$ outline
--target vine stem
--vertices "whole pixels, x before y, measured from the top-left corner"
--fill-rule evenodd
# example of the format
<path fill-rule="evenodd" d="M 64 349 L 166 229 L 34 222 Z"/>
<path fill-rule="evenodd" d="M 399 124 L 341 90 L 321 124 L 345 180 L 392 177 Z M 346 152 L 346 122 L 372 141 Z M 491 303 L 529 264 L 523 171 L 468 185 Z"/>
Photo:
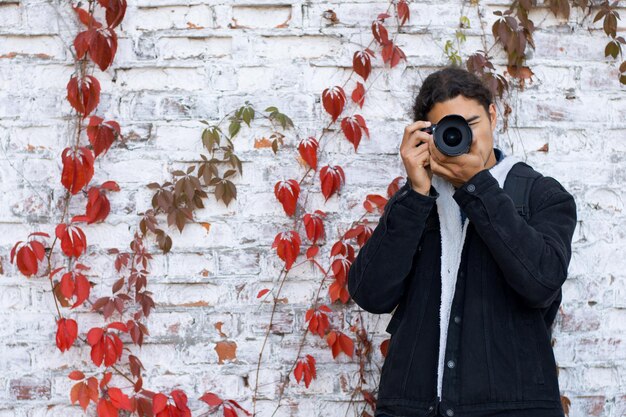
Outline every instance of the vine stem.
<path fill-rule="evenodd" d="M 82 130 L 82 116 L 75 110 L 76 130 L 76 138 L 74 143 L 72 146 L 74 152 L 78 149 Z M 72 195 L 68 189 L 66 189 L 65 194 L 63 198 L 64 204 L 62 215 L 59 224 L 65 223 Z M 58 238 L 55 233 L 47 255 L 47 269 L 46 274 L 49 275 L 52 271 L 51 258 Z M 51 275 L 49 277 L 52 293 L 59 320 L 63 318 L 56 295 L 54 293 L 54 288 Z M 77 63 L 78 71 L 81 75 L 81 78 L 86 73 L 87 55 Z M 68 263 L 71 265 L 72 258 L 70 257 Z M 79 89 L 79 94 L 82 94 L 82 89 Z"/>
<path fill-rule="evenodd" d="M 48 275 L 52 294 L 59 321 L 63 318 L 59 305 L 59 302 L 55 294 L 55 289 L 51 275 L 52 269 L 52 255 L 58 239 L 55 232 L 54 238 L 49 248 L 46 258 L 47 268 L 46 275 Z M 72 149 L 75 153 L 80 145 L 80 140 L 83 129 L 83 125 L 84 117 L 78 111 L 74 110 L 76 125 L 76 135 L 74 143 L 72 145 Z M 87 66 L 88 62 L 88 58 L 87 54 L 81 59 L 76 62 L 76 54 L 68 47 L 72 55 L 75 59 L 76 71 L 79 75 L 81 80 L 86 76 L 88 70 Z M 63 208 L 61 218 L 59 224 L 66 222 L 68 214 L 69 207 L 72 197 L 70 190 L 66 189 L 63 198 Z M 130 382 L 134 388 L 135 382 L 116 366 L 112 365 L 111 367 L 118 374 Z M 95 4 L 95 0 L 89 0 L 89 13 L 93 16 Z M 71 270 L 71 266 L 74 259 L 71 255 L 68 259 L 68 270 Z M 87 345 L 87 340 L 79 336 L 77 338 Z M 93 74 L 95 64 L 90 67 L 91 74 Z M 79 93 L 82 99 L 82 88 L 79 88 Z"/>
<path fill-rule="evenodd" d="M 270 317 L 270 321 L 259 355 L 259 360 L 257 364 L 253 402 L 253 411 L 252 416 L 256 416 L 256 404 L 258 389 L 258 378 L 264 350 L 273 324 L 273 320 L 277 306 L 280 293 L 288 274 L 283 267 L 279 275 L 280 284 L 276 294 L 273 299 L 273 303 L 272 312 Z M 289 380 L 289 375 L 297 362 L 297 358 L 295 363 L 294 361 L 280 389 L 280 394 L 278 404 L 271 416 L 273 416 L 280 406 L 280 403 L 286 384 Z M 326 270 L 319 287 L 313 303 L 316 307 L 318 298 L 328 273 Z M 303 183 L 311 171 L 315 174 L 318 170 L 309 167 L 298 183 L 299 185 Z M 299 357 L 309 330 L 307 328 L 304 333 L 296 356 Z M 330 121 L 324 129 L 319 139 L 320 142 L 328 130 L 335 122 Z M 346 80 L 341 86 L 343 90 L 355 72 L 353 68 Z M 294 230 L 298 230 L 299 216 L 295 216 L 294 221 Z M 365 91 L 367 92 L 380 75 L 380 72 Z M 393 5 L 391 0 L 385 13 L 388 13 Z M 308 183 L 307 192 L 312 185 L 313 181 Z M 367 48 L 374 44 L 373 38 L 368 45 Z M 397 31 L 393 38 L 394 43 L 397 36 Z M 352 116 L 356 111 L 356 106 L 353 110 Z M 323 142 L 325 146 L 327 141 Z M 396 16 L 396 23 L 398 21 Z M 282 280 L 280 276 L 283 275 Z M 308 193 L 306 198 L 308 199 Z"/>
<path fill-rule="evenodd" d="M 309 329 L 307 325 L 302 336 L 296 355 L 295 354 L 296 360 L 292 364 L 291 368 L 289 369 L 285 383 L 281 387 L 277 405 L 274 411 L 271 416 L 273 417 L 280 407 L 280 403 L 283 397 L 284 389 L 287 381 L 297 363 L 304 345 Z M 326 279 L 329 275 L 331 268 L 329 267 L 325 272 L 319 285 L 316 293 L 313 299 L 313 304 L 312 309 L 316 310 L 319 303 L 321 290 L 324 288 L 324 284 Z M 353 221 L 349 228 L 350 229 L 360 222 L 368 213 L 363 213 L 358 220 Z M 302 265 L 308 262 L 313 262 L 310 260 L 306 260 L 297 265 L 293 268 Z M 277 306 L 277 303 L 273 304 Z"/>

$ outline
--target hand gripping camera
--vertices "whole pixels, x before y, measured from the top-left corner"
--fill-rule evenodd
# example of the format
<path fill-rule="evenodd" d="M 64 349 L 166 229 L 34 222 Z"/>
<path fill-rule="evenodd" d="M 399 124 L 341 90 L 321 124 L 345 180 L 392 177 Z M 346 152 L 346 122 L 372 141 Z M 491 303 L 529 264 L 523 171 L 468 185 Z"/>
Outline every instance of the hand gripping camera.
<path fill-rule="evenodd" d="M 466 120 L 463 116 L 456 114 L 449 114 L 440 119 L 439 123 L 420 129 L 421 130 L 433 135 L 435 146 L 444 154 L 450 156 L 456 156 L 469 152 L 473 139 L 473 132 Z"/>

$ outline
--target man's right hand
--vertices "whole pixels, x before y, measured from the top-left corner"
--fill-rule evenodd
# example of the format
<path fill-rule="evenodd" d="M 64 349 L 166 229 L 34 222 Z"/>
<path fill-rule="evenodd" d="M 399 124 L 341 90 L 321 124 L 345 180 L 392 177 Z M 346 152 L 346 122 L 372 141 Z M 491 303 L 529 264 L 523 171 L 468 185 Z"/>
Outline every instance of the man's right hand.
<path fill-rule="evenodd" d="M 433 140 L 433 136 L 426 132 L 419 130 L 430 125 L 430 121 L 417 121 L 405 127 L 404 134 L 400 148 L 400 154 L 412 187 L 415 191 L 425 195 L 429 195 L 431 185 L 432 173 L 430 166 L 430 155 L 428 142 Z"/>

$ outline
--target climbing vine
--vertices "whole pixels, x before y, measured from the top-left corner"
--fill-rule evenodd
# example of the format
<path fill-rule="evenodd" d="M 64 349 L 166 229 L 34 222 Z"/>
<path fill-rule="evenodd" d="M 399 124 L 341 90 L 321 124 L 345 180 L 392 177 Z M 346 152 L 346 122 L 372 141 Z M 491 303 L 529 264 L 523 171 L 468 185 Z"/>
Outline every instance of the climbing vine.
<path fill-rule="evenodd" d="M 152 255 L 146 248 L 148 239 L 154 239 L 162 253 L 169 253 L 173 245 L 171 228 L 182 232 L 212 191 L 214 198 L 228 206 L 237 196 L 236 175 L 243 175 L 242 164 L 235 151 L 234 140 L 245 124 L 249 129 L 257 118 L 272 125 L 271 148 L 278 155 L 286 137 L 283 132 L 295 128 L 293 121 L 273 105 L 260 112 L 248 101 L 213 124 L 205 120 L 198 121 L 204 126 L 199 135 L 206 152 L 199 155 L 198 160 L 172 172 L 170 181 L 146 184 L 152 192 L 151 208 L 142 213 L 128 250 L 115 247 L 109 250 L 118 278 L 111 287 L 111 294 L 92 301 L 90 268 L 84 257 L 88 247 L 89 225 L 105 221 L 111 211 L 109 196 L 121 190 L 114 180 L 93 184 L 95 160 L 106 157 L 115 143 L 124 139 L 119 122 L 99 116 L 101 86 L 93 71 L 110 69 L 118 47 L 116 29 L 126 16 L 127 0 L 90 0 L 84 5 L 72 5 L 82 29 L 73 40 L 74 71 L 68 82 L 66 98 L 74 111 L 75 133 L 70 145 L 60 152 L 62 171 L 59 179 L 64 188 L 60 217 L 51 242 L 51 234 L 37 230 L 13 246 L 9 256 L 23 276 L 47 276 L 56 309 L 56 346 L 62 353 L 75 348 L 78 343 L 88 346 L 94 369 L 71 371 L 67 376 L 74 382 L 68 397 L 85 411 L 92 402 L 99 417 L 117 416 L 122 412 L 145 416 L 191 416 L 187 395 L 181 388 L 159 393 L 143 387 L 143 363 L 130 347 L 141 347 L 149 333 L 147 321 L 156 304 L 148 287 Z M 381 214 L 389 197 L 397 191 L 404 176 L 394 177 L 383 194 L 368 194 L 363 201 L 363 213 L 333 237 L 327 233 L 327 214 L 322 207 L 308 207 L 308 196 L 319 191 L 327 200 L 340 197 L 346 183 L 345 170 L 322 151 L 334 131 L 358 150 L 362 140 L 370 136 L 366 119 L 359 112 L 367 102 L 367 94 L 382 72 L 392 70 L 407 59 L 396 38 L 411 17 L 407 0 L 395 0 L 371 22 L 371 41 L 354 51 L 350 76 L 342 85 L 327 86 L 320 94 L 321 104 L 329 119 L 318 136 L 298 137 L 297 158 L 305 172 L 298 178 L 274 178 L 273 191 L 286 216 L 293 220 L 293 226 L 276 232 L 271 248 L 284 264 L 277 280 L 277 288 L 260 288 L 256 297 L 271 304 L 271 314 L 257 364 L 251 413 L 225 394 L 206 392 L 198 399 L 208 404 L 210 413 L 220 410 L 224 416 L 256 415 L 260 371 L 284 285 L 293 269 L 311 264 L 323 275 L 304 314 L 305 325 L 296 354 L 289 360 L 285 377 L 280 382 L 275 414 L 291 379 L 308 388 L 316 378 L 316 357 L 305 350 L 307 336 L 323 339 L 334 359 L 343 354 L 358 361 L 358 382 L 350 397 L 364 400 L 361 416 L 374 411 L 376 391 L 367 387 L 374 347 L 359 311 L 350 323 L 341 310 L 349 307 L 347 275 L 356 253 L 372 235 L 373 225 L 366 216 Z M 514 1 L 507 10 L 493 12 L 498 18 L 491 28 L 494 42 L 489 48 L 485 31 L 482 36 L 483 48 L 463 58 L 464 29 L 470 28 L 470 19 L 462 13 L 454 41 L 447 40 L 442 50 L 452 65 L 461 65 L 481 77 L 505 106 L 505 116 L 511 112 L 504 95 L 512 86 L 506 75 L 521 85 L 534 75 L 527 62 L 527 47 L 535 48 L 532 35 L 536 27 L 528 15 L 537 5 L 535 0 Z M 602 20 L 603 30 L 610 39 L 605 48 L 605 57 L 622 57 L 623 36 L 617 36 L 618 1 L 593 5 L 590 0 L 573 0 L 571 6 L 580 8 L 589 15 L 597 9 L 593 23 Z M 69 314 L 86 305 L 103 318 L 102 325 L 85 329 Z M 507 58 L 506 74 L 498 74 L 489 54 L 498 45 Z M 563 0 L 547 1 L 553 15 L 569 18 L 570 2 Z M 626 85 L 626 60 L 619 65 L 619 82 Z M 85 212 L 69 213 L 76 198 Z M 132 392 L 123 392 L 121 382 L 131 382 Z M 382 69 L 373 74 L 372 65 L 380 58 Z M 385 357 L 389 338 L 378 347 Z M 321 250 L 328 246 L 328 259 L 321 260 Z M 562 395 L 565 411 L 569 411 L 569 399 Z M 95 17 L 103 12 L 104 20 Z"/>

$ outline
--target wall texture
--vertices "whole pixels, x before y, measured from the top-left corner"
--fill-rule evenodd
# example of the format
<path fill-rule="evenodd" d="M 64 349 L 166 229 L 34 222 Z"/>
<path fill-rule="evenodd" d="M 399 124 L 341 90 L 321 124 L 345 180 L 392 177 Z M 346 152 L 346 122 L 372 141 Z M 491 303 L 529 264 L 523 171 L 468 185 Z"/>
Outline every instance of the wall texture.
<path fill-rule="evenodd" d="M 352 54 L 371 40 L 370 22 L 387 7 L 387 2 L 358 0 L 336 2 L 265 0 L 235 1 L 131 0 L 119 32 L 119 50 L 111 69 L 96 75 L 103 87 L 99 114 L 118 120 L 126 137 L 97 162 L 95 181 L 116 180 L 122 191 L 111 195 L 112 213 L 105 223 L 87 227 L 90 279 L 97 283 L 92 296 L 107 296 L 116 277 L 108 247 L 126 248 L 152 195 L 146 184 L 168 180 L 172 170 L 201 153 L 201 119 L 213 122 L 248 100 L 259 110 L 273 104 L 293 119 L 297 130 L 286 134 L 285 146 L 276 156 L 262 139 L 270 132 L 262 123 L 244 131 L 234 144 L 243 162 L 243 175 L 235 179 L 240 197 L 228 207 L 212 197 L 182 234 L 172 229 L 173 251 L 165 256 L 155 250 L 149 286 L 158 305 L 147 323 L 152 333 L 137 354 L 146 366 L 145 385 L 150 389 L 168 391 L 179 386 L 189 394 L 191 410 L 203 409 L 198 397 L 205 391 L 224 393 L 249 409 L 255 366 L 272 306 L 255 299 L 259 289 L 275 285 L 282 264 L 270 247 L 275 234 L 290 223 L 272 194 L 275 181 L 302 175 L 303 169 L 294 161 L 296 137 L 318 136 L 329 119 L 319 103 L 322 89 L 344 82 L 351 69 Z M 617 80 L 617 64 L 604 57 L 605 34 L 576 8 L 568 21 L 555 18 L 545 7 L 533 12 L 537 49 L 529 54 L 534 80 L 511 95 L 508 130 L 497 129 L 497 147 L 520 156 L 544 174 L 556 177 L 575 197 L 580 212 L 572 259 L 553 336 L 562 392 L 572 401 L 570 416 L 625 416 L 626 412 L 626 219 L 624 212 L 626 169 L 626 93 Z M 80 416 L 83 410 L 69 404 L 69 370 L 90 370 L 88 350 L 83 346 L 61 355 L 54 345 L 54 306 L 47 277 L 25 279 L 9 261 L 9 249 L 32 231 L 52 232 L 59 219 L 61 151 L 69 143 L 74 127 L 65 88 L 73 67 L 69 46 L 79 27 L 66 1 L 0 0 L 0 268 L 0 416 Z M 462 1 L 430 1 L 411 2 L 411 19 L 397 39 L 408 60 L 394 69 L 382 68 L 378 57 L 364 110 L 372 138 L 363 140 L 357 154 L 337 129 L 325 137 L 324 158 L 346 169 L 346 187 L 325 204 L 316 187 L 308 204 L 330 213 L 330 239 L 361 215 L 364 195 L 384 192 L 391 179 L 405 174 L 397 152 L 404 126 L 410 121 L 411 99 L 423 77 L 446 62 L 443 45 L 452 38 L 461 13 Z M 256 410 L 265 417 L 275 409 L 276 384 L 296 353 L 309 301 L 321 278 L 319 271 L 308 267 L 293 271 L 283 290 L 287 302 L 280 306 L 260 377 L 262 398 Z M 309 389 L 291 383 L 277 416 L 344 416 L 356 368 L 345 355 L 334 361 L 323 340 L 311 338 L 305 349 L 318 359 L 318 376 Z M 494 0 L 463 9 L 472 24 L 461 52 L 464 57 L 482 47 L 477 10 L 483 15 L 489 46 L 494 10 L 504 10 L 510 2 Z M 388 336 L 383 330 L 390 316 L 365 315 L 376 345 Z M 96 326 L 102 319 L 84 307 L 73 313 L 83 322 Z M 235 358 L 221 361 L 215 346 L 227 341 Z M 504 64 L 503 54 L 494 47 L 495 63 Z M 326 10 L 333 10 L 340 22 L 332 24 Z M 76 201 L 70 209 L 77 213 L 83 203 Z M 375 364 L 383 364 L 376 348 Z M 626 33 L 622 20 L 617 32 Z M 547 143 L 550 151 L 537 151 Z"/>

